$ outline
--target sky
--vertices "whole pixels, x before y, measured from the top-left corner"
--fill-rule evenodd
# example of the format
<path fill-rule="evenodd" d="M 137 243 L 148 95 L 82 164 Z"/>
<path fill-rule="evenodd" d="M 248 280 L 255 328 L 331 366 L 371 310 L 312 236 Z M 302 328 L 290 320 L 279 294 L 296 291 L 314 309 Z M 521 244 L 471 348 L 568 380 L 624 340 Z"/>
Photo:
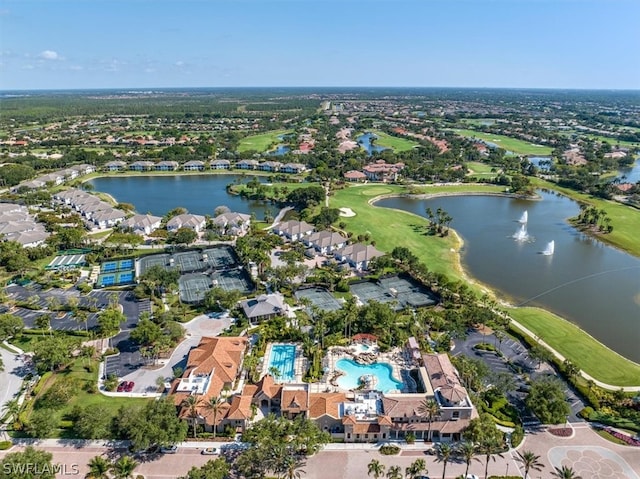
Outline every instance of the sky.
<path fill-rule="evenodd" d="M 640 0 L 19 0 L 0 0 L 0 90 L 119 88 L 323 86 L 470 87 L 610 89 L 640 89 Z"/>

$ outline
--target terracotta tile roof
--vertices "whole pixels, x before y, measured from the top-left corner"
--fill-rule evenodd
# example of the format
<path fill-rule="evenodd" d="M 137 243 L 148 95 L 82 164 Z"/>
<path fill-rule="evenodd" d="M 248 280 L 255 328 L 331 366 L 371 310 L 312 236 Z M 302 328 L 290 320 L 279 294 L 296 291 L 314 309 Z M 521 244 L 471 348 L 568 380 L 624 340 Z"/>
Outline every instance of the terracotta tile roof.
<path fill-rule="evenodd" d="M 459 382 L 457 374 L 446 353 L 442 353 L 440 354 L 423 354 L 423 361 L 429 377 L 432 387 L 434 390 L 440 387 L 451 384 L 459 385 Z"/>
<path fill-rule="evenodd" d="M 408 397 L 396 396 L 392 398 L 386 396 L 382 398 L 382 407 L 385 415 L 391 417 L 399 418 L 406 417 L 412 417 L 419 416 L 418 409 L 425 397 Z"/>
<path fill-rule="evenodd" d="M 252 415 L 251 404 L 252 396 L 239 395 L 235 395 L 232 399 L 230 407 L 226 414 L 226 419 L 245 420 L 250 419 Z"/>
<path fill-rule="evenodd" d="M 306 390 L 291 390 L 283 389 L 282 393 L 281 406 L 282 411 L 288 412 L 292 412 L 307 411 L 308 407 L 307 403 L 308 401 L 308 395 Z"/>
<path fill-rule="evenodd" d="M 311 393 L 309 396 L 309 416 L 311 419 L 315 419 L 325 415 L 338 419 L 340 418 L 340 404 L 346 401 L 346 397 L 344 393 Z"/>
<path fill-rule="evenodd" d="M 257 393 L 262 393 L 268 397 L 273 398 L 279 395 L 282 389 L 282 386 L 275 383 L 272 376 L 268 374 L 264 376 L 259 382 L 257 386 Z"/>
<path fill-rule="evenodd" d="M 367 422 L 362 422 L 354 424 L 353 429 L 353 433 L 359 434 L 370 433 L 380 433 L 381 429 L 379 423 Z"/>

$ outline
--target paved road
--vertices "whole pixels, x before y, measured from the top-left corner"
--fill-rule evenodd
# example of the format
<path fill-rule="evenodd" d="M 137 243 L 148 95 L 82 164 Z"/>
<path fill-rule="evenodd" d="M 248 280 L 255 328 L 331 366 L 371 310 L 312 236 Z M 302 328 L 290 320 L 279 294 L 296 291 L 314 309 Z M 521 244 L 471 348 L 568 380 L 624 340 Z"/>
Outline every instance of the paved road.
<path fill-rule="evenodd" d="M 4 371 L 0 373 L 0 416 L 3 416 L 3 407 L 9 400 L 14 399 L 21 389 L 23 379 L 28 373 L 32 371 L 28 364 L 25 364 L 21 355 L 13 354 L 0 346 L 0 352 L 4 365 Z"/>
<path fill-rule="evenodd" d="M 539 456 L 545 468 L 529 477 L 549 477 L 555 466 L 570 465 L 585 479 L 640 479 L 640 455 L 637 448 L 622 446 L 606 441 L 585 425 L 580 425 L 572 438 L 558 438 L 546 432 L 528 434 L 518 450 L 530 450 Z M 355 479 L 366 478 L 367 464 L 375 458 L 387 467 L 398 465 L 404 468 L 419 457 L 427 462 L 428 475 L 433 478 L 442 477 L 443 466 L 435 457 L 416 447 L 406 450 L 397 456 L 383 456 L 371 445 L 333 444 L 331 450 L 324 451 L 308 459 L 303 477 L 307 479 Z M 134 474 L 143 474 L 146 479 L 171 479 L 185 474 L 192 466 L 199 466 L 216 456 L 202 456 L 199 449 L 210 445 L 205 443 L 195 444 L 187 443 L 186 447 L 180 447 L 176 455 L 161 455 L 139 465 Z M 118 454 L 105 447 L 97 446 L 83 447 L 52 445 L 52 441 L 47 441 L 41 448 L 54 453 L 54 463 L 66 465 L 66 471 L 78 470 L 77 474 L 61 475 L 57 477 L 83 477 L 87 471 L 86 464 L 92 457 L 103 454 L 116 458 Z M 513 450 L 489 462 L 489 475 L 523 475 L 515 458 L 517 454 Z M 451 479 L 464 473 L 466 464 L 454 461 L 448 463 L 446 478 Z M 472 462 L 469 473 L 484 477 L 484 459 Z M 8 452 L 1 451 L 0 459 Z M 595 461 L 589 457 L 600 458 Z M 17 445 L 12 451 L 18 450 Z"/>

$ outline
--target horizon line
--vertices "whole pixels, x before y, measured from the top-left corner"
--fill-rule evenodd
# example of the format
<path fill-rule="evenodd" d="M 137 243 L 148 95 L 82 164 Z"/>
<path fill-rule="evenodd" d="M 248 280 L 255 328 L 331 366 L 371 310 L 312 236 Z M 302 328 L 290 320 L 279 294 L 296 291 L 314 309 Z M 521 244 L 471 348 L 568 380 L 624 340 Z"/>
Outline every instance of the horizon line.
<path fill-rule="evenodd" d="M 0 87 L 0 93 L 19 92 L 54 92 L 93 91 L 116 90 L 188 90 L 200 89 L 202 90 L 211 89 L 321 89 L 434 89 L 482 90 L 529 90 L 552 91 L 562 90 L 569 91 L 632 92 L 636 92 L 640 93 L 640 88 L 636 88 L 570 87 L 510 87 L 488 86 L 380 86 L 354 85 L 332 86 L 283 86 L 259 86 L 256 85 L 252 86 L 132 86 L 55 88 L 29 88 L 25 89 L 13 88 L 4 89 Z"/>

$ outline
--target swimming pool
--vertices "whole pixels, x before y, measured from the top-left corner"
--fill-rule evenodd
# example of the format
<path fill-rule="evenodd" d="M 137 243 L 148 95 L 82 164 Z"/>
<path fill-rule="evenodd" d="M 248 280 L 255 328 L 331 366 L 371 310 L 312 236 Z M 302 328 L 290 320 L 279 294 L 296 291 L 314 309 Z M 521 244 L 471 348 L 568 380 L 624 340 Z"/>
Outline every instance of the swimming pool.
<path fill-rule="evenodd" d="M 283 382 L 291 382 L 294 378 L 294 370 L 296 351 L 296 346 L 288 344 L 273 344 L 271 350 L 267 371 L 270 375 L 272 368 L 277 368 L 278 372 L 276 379 L 276 381 Z"/>
<path fill-rule="evenodd" d="M 360 377 L 367 375 L 373 375 L 377 380 L 371 388 L 383 392 L 388 392 L 394 390 L 402 390 L 403 383 L 394 379 L 392 375 L 393 374 L 392 367 L 387 363 L 374 363 L 369 365 L 359 364 L 350 359 L 339 359 L 336 364 L 336 368 L 345 373 L 336 380 L 339 387 L 346 390 L 357 389 L 360 385 Z"/>

